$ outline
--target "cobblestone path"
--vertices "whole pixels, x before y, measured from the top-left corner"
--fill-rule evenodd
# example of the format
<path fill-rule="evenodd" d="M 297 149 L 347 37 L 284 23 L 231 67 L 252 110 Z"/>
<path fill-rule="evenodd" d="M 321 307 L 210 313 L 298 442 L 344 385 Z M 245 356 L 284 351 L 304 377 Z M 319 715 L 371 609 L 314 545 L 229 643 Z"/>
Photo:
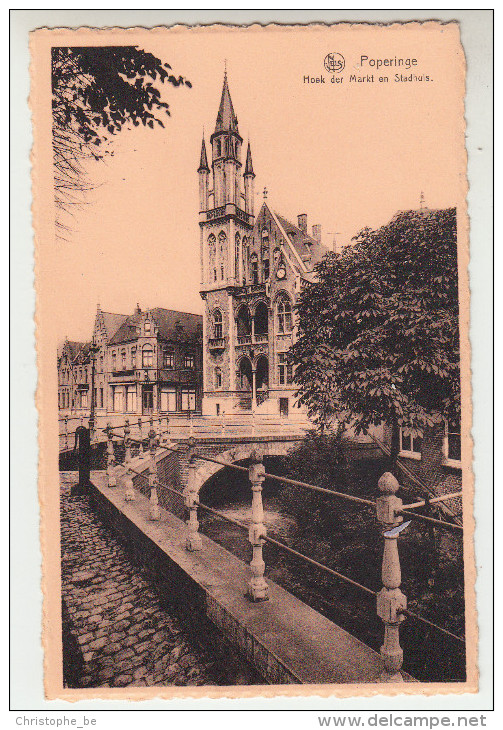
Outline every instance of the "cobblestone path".
<path fill-rule="evenodd" d="M 62 597 L 67 609 L 64 613 L 69 620 L 71 644 L 77 649 L 79 669 L 78 685 L 84 687 L 109 687 L 167 685 L 205 685 L 249 683 L 244 677 L 229 677 L 229 654 L 216 646 L 215 651 L 200 646 L 178 619 L 161 607 L 157 596 L 137 565 L 132 563 L 125 550 L 89 507 L 87 497 L 70 497 L 70 487 L 77 480 L 74 472 L 61 472 L 61 494 Z"/>

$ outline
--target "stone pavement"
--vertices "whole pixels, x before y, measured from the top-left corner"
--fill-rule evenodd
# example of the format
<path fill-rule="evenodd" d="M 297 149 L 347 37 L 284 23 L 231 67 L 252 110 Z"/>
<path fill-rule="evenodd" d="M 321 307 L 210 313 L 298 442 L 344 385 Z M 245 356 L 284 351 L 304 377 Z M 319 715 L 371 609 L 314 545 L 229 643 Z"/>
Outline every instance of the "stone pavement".
<path fill-rule="evenodd" d="M 123 547 L 90 509 L 87 497 L 70 497 L 70 487 L 77 481 L 75 472 L 61 472 L 61 494 L 62 597 L 67 609 L 64 613 L 68 618 L 71 645 L 79 656 L 70 656 L 70 663 L 79 667 L 77 685 L 83 687 L 109 687 L 166 685 L 221 685 L 251 682 L 239 661 L 230 657 L 228 648 L 219 645 L 201 646 L 176 617 L 169 614 L 160 604 L 156 594 L 138 566 L 132 563 Z"/>

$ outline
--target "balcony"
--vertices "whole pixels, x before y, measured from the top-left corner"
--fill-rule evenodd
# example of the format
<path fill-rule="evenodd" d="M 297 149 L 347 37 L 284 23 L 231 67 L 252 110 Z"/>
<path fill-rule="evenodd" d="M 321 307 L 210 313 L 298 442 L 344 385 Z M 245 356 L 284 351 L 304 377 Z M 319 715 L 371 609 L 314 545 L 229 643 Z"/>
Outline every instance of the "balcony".
<path fill-rule="evenodd" d="M 254 344 L 267 343 L 268 341 L 268 333 L 255 333 L 253 337 L 253 340 Z"/>
<path fill-rule="evenodd" d="M 237 336 L 237 345 L 246 345 L 251 344 L 251 334 L 246 334 L 248 335 L 243 335 Z"/>
<path fill-rule="evenodd" d="M 117 377 L 121 377 L 134 375 L 135 373 L 135 369 L 125 369 L 121 370 L 116 370 L 112 372 L 112 377 L 116 378 Z"/>
<path fill-rule="evenodd" d="M 226 337 L 214 337 L 209 339 L 208 346 L 210 351 L 220 351 L 225 349 L 226 345 Z"/>

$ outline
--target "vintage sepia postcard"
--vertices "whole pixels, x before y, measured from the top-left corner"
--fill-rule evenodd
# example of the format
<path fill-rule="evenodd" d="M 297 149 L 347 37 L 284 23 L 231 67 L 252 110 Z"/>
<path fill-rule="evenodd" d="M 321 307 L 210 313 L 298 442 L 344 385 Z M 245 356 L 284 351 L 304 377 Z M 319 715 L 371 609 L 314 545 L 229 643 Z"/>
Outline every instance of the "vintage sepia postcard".
<path fill-rule="evenodd" d="M 469 323 L 469 238 L 464 115 L 465 61 L 458 23 L 430 21 L 387 24 L 196 26 L 118 29 L 39 29 L 31 34 L 32 179 L 36 261 L 40 505 L 43 561 L 45 688 L 48 699 L 319 696 L 349 697 L 474 693 L 478 686 L 475 584 Z"/>

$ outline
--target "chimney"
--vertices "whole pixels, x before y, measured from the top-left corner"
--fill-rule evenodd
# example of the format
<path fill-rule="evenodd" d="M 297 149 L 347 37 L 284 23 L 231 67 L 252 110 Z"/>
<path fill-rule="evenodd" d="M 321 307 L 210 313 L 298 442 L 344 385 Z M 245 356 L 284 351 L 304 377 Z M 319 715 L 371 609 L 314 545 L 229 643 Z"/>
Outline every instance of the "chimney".
<path fill-rule="evenodd" d="M 313 238 L 319 243 L 321 243 L 321 224 L 317 224 L 312 226 L 312 238 Z"/>
<path fill-rule="evenodd" d="M 305 234 L 307 234 L 307 214 L 304 213 L 297 216 L 298 220 L 298 228 Z"/>

